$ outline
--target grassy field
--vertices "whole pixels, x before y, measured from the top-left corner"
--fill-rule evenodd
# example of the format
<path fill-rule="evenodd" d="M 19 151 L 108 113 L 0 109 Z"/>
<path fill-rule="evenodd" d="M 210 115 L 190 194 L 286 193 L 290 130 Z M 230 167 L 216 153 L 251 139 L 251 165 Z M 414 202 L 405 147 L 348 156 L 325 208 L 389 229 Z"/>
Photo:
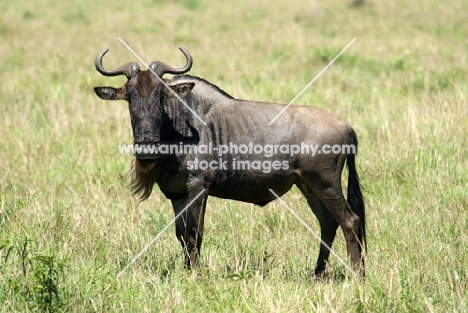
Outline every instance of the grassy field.
<path fill-rule="evenodd" d="M 258 1 L 238 0 L 234 2 L 183 0 L 175 1 L 40 1 L 20 0 L 0 3 L 0 95 L 0 312 L 62 311 L 67 312 L 219 312 L 468 312 L 468 61 L 468 1 L 367 1 L 364 6 L 352 7 L 350 1 Z M 368 248 L 365 281 L 355 280 L 333 256 L 326 279 L 318 280 L 311 276 L 320 244 L 278 201 L 263 207 L 212 198 L 208 201 L 201 269 L 191 272 L 184 270 L 182 253 L 172 227 L 117 280 L 116 275 L 173 218 L 172 207 L 157 188 L 149 200 L 139 204 L 127 189 L 131 156 L 118 154 L 118 145 L 133 142 L 127 104 L 104 102 L 94 95 L 93 86 L 102 85 L 120 86 L 126 78 L 104 78 L 94 70 L 94 57 L 106 47 L 110 49 L 103 66 L 114 68 L 135 58 L 116 38 L 121 37 L 148 63 L 157 59 L 177 66 L 185 63 L 176 46 L 185 46 L 195 58 L 190 74 L 203 77 L 237 98 L 287 103 L 354 37 L 357 41 L 294 104 L 318 106 L 342 116 L 354 127 L 361 143 L 357 166 L 365 189 L 368 217 Z M 318 233 L 318 223 L 298 190 L 294 189 L 282 198 Z M 341 231 L 334 245 L 339 256 L 347 258 Z"/>

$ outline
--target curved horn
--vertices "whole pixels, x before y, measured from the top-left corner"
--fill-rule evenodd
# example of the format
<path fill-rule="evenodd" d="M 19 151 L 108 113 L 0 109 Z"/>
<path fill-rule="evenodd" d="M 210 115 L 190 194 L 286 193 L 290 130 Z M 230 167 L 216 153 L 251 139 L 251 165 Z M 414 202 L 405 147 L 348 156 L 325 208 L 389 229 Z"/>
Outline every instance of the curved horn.
<path fill-rule="evenodd" d="M 188 72 L 191 68 L 193 63 L 193 59 L 189 52 L 184 48 L 183 47 L 179 47 L 179 48 L 185 56 L 187 61 L 185 66 L 183 68 L 177 69 L 170 66 L 160 61 L 155 61 L 150 64 L 149 68 L 156 74 L 161 77 L 166 73 L 173 74 L 183 74 Z"/>
<path fill-rule="evenodd" d="M 96 70 L 100 73 L 105 76 L 113 76 L 124 75 L 129 79 L 138 73 L 140 69 L 139 65 L 135 62 L 130 62 L 125 64 L 121 66 L 115 70 L 105 70 L 102 65 L 102 60 L 103 56 L 110 50 L 106 48 L 97 56 L 95 60 L 95 64 Z"/>

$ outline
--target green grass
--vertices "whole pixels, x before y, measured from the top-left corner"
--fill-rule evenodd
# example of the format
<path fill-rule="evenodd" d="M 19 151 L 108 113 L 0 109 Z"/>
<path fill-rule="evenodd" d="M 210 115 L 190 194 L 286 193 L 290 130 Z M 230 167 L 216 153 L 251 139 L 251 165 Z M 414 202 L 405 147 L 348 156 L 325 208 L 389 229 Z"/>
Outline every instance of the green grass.
<path fill-rule="evenodd" d="M 468 108 L 467 99 L 468 3 L 464 1 L 369 1 L 357 9 L 342 1 L 301 2 L 201 1 L 105 1 L 44 1 L 33 8 L 28 0 L 0 3 L 0 75 L 1 81 L 0 152 L 0 311 L 127 312 L 179 311 L 296 312 L 468 312 Z M 195 58 L 191 74 L 203 77 L 237 98 L 288 103 L 353 37 L 358 40 L 295 103 L 318 106 L 343 116 L 355 129 L 361 143 L 357 166 L 366 190 L 369 244 L 365 281 L 354 280 L 333 256 L 326 280 L 315 280 L 311 276 L 318 252 L 318 242 L 278 201 L 262 208 L 242 203 L 209 198 L 201 269 L 191 272 L 184 270 L 182 252 L 171 228 L 116 281 L 116 275 L 173 217 L 171 205 L 157 189 L 148 201 L 140 204 L 129 195 L 127 175 L 131 157 L 118 154 L 117 144 L 133 142 L 126 104 L 105 102 L 96 97 L 91 89 L 98 85 L 120 86 L 125 78 L 104 78 L 94 70 L 94 58 L 103 48 L 110 47 L 103 66 L 114 67 L 135 59 L 116 38 L 122 37 L 147 63 L 157 59 L 176 65 L 185 62 L 176 46 L 185 46 Z M 282 198 L 318 233 L 318 224 L 296 188 Z M 347 257 L 341 232 L 334 247 L 340 256 Z"/>

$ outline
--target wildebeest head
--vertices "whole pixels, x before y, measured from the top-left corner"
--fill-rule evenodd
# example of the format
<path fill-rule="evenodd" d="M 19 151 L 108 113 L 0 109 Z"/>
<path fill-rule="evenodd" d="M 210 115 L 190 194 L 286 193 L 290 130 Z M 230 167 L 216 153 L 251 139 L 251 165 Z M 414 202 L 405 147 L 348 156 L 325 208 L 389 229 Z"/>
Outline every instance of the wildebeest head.
<path fill-rule="evenodd" d="M 121 88 L 105 87 L 94 87 L 95 93 L 101 98 L 105 100 L 124 100 L 128 101 L 134 140 L 134 146 L 153 148 L 159 146 L 160 142 L 161 126 L 161 115 L 163 108 L 163 103 L 165 99 L 175 97 L 174 92 L 182 99 L 190 92 L 193 87 L 192 83 L 169 84 L 172 91 L 165 87 L 162 81 L 162 76 L 167 73 L 172 74 L 180 74 L 187 73 L 191 68 L 193 60 L 189 52 L 180 46 L 179 48 L 185 56 L 187 61 L 183 68 L 177 69 L 159 61 L 155 61 L 150 64 L 148 71 L 140 71 L 139 65 L 135 62 L 130 62 L 125 64 L 114 70 L 105 70 L 102 65 L 102 58 L 108 51 L 108 49 L 103 50 L 95 59 L 95 66 L 98 72 L 105 76 L 111 76 L 126 75 L 127 81 Z M 150 150 L 144 149 L 139 150 L 135 149 L 135 157 L 141 161 L 150 162 L 159 156 Z"/>

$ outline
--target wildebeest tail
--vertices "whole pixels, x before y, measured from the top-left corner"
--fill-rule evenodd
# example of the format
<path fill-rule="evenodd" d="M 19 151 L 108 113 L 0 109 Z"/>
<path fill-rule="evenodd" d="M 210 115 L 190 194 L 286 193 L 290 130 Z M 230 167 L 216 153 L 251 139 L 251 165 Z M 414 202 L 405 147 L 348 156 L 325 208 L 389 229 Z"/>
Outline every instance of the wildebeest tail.
<path fill-rule="evenodd" d="M 354 153 L 349 153 L 347 157 L 347 165 L 349 173 L 348 180 L 348 190 L 347 199 L 350 206 L 354 213 L 359 217 L 358 238 L 363 248 L 367 250 L 366 235 L 365 206 L 364 199 L 362 192 L 362 187 L 356 168 L 355 161 L 355 157 L 357 154 L 358 146 L 358 142 L 357 137 L 354 131 L 350 134 L 351 144 L 355 146 Z"/>

